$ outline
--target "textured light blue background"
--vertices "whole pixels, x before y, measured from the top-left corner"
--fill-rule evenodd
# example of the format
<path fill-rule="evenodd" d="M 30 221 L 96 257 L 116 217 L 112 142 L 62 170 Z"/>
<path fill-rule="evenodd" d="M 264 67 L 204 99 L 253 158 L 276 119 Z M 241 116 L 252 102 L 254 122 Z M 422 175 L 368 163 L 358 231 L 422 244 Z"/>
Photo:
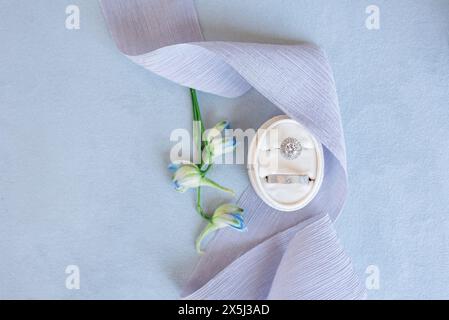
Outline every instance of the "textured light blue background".
<path fill-rule="evenodd" d="M 169 135 L 173 128 L 189 127 L 191 115 L 188 91 L 154 75 L 133 64 L 118 52 L 106 29 L 97 0 L 51 1 L 2 0 L 0 7 L 0 298 L 177 298 L 181 287 L 197 261 L 193 242 L 202 225 L 193 208 L 193 194 L 179 195 L 172 190 L 166 168 L 170 146 Z M 377 265 L 380 270 L 380 290 L 369 292 L 370 298 L 449 298 L 449 54 L 449 0 L 393 1 L 201 0 L 196 3 L 206 39 L 262 42 L 293 43 L 303 40 L 315 42 L 326 49 L 335 73 L 347 143 L 350 191 L 345 209 L 337 224 L 340 236 L 363 280 L 367 265 Z M 242 97 L 231 100 L 200 93 L 200 101 L 209 125 L 226 117 L 238 128 L 256 127 L 279 111 L 256 92 L 252 91 Z M 248 183 L 244 166 L 222 166 L 213 175 L 241 193 Z M 65 6 L 76 3 L 81 8 L 81 31 L 65 30 Z M 379 5 L 381 12 L 381 30 L 370 31 L 365 28 L 365 7 L 371 4 Z M 65 269 L 71 263 L 81 268 L 81 290 L 65 289 Z M 210 193 L 210 208 L 218 201 L 217 194 Z"/>

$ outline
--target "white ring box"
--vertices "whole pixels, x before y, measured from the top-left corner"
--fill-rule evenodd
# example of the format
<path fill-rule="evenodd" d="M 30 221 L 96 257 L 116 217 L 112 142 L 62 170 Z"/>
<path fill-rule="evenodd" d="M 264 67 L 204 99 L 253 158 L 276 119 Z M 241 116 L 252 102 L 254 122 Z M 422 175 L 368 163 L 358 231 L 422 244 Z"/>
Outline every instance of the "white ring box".
<path fill-rule="evenodd" d="M 248 154 L 248 172 L 251 183 L 259 197 L 267 204 L 275 209 L 282 211 L 296 211 L 308 205 L 319 191 L 324 177 L 324 158 L 322 145 L 316 139 L 302 124 L 284 115 L 283 115 L 272 118 L 261 126 L 251 142 Z M 282 156 L 280 148 L 283 141 L 288 138 L 293 138 L 300 142 L 302 149 L 298 157 L 294 159 L 288 159 Z M 307 177 L 307 182 L 303 179 Z"/>

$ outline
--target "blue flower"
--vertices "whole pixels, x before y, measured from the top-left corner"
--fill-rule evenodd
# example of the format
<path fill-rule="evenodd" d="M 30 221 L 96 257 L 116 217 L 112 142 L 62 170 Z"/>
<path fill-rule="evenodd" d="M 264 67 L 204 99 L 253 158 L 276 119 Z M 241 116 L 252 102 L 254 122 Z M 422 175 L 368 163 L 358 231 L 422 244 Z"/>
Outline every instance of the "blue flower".
<path fill-rule="evenodd" d="M 243 214 L 244 210 L 236 205 L 230 204 L 223 204 L 216 209 L 210 220 L 208 224 L 198 237 L 196 241 L 196 249 L 198 253 L 202 253 L 201 244 L 205 237 L 212 232 L 222 228 L 229 227 L 239 231 L 246 231 L 246 226 L 243 219 Z"/>
<path fill-rule="evenodd" d="M 236 141 L 235 137 L 222 137 L 222 132 L 225 130 L 230 128 L 229 122 L 225 121 L 221 121 L 215 125 L 212 129 L 207 130 L 204 136 L 205 143 L 205 147 L 202 154 L 203 160 L 206 165 L 213 163 L 214 159 L 226 153 L 233 152 L 236 145 Z"/>
<path fill-rule="evenodd" d="M 189 162 L 177 164 L 170 164 L 168 169 L 174 172 L 172 180 L 176 191 L 183 193 L 189 189 L 193 188 L 197 188 L 201 186 L 206 186 L 218 189 L 222 191 L 230 193 L 234 195 L 233 190 L 226 188 L 211 180 L 204 176 L 198 166 L 194 164 Z"/>
<path fill-rule="evenodd" d="M 204 140 L 209 143 L 215 138 L 220 137 L 221 137 L 223 131 L 230 128 L 230 125 L 228 121 L 224 120 L 218 123 L 212 128 L 206 131 L 204 135 Z"/>

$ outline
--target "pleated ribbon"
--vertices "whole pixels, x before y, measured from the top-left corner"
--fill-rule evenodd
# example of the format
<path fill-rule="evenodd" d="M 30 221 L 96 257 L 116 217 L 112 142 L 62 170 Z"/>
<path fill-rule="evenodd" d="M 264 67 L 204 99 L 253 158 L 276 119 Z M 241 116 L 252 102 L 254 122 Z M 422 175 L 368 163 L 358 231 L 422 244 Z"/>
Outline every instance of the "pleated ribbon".
<path fill-rule="evenodd" d="M 282 45 L 230 42 L 204 41 L 193 0 L 100 0 L 101 5 L 109 30 L 119 49 L 133 61 L 154 73 L 184 86 L 226 97 L 237 97 L 254 88 L 286 114 L 306 126 L 323 145 L 325 158 L 325 177 L 321 188 L 315 199 L 305 208 L 293 213 L 278 212 L 265 204 L 250 187 L 244 193 L 238 203 L 244 209 L 249 232 L 241 233 L 223 229 L 211 240 L 181 295 L 186 299 L 360 299 L 366 296 L 365 289 L 355 274 L 350 260 L 339 241 L 332 223 L 341 211 L 346 197 L 347 183 L 345 146 L 336 91 L 331 69 L 325 54 L 320 48 L 312 44 Z"/>

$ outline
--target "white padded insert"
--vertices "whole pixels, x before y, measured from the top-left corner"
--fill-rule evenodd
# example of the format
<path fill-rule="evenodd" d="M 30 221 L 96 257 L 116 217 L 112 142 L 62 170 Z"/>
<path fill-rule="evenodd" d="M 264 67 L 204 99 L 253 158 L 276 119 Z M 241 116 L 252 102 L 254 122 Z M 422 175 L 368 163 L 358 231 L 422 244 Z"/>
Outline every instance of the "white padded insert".
<path fill-rule="evenodd" d="M 285 211 L 292 211 L 297 210 L 305 206 L 316 194 L 321 184 L 323 174 L 324 164 L 323 153 L 321 145 L 311 134 L 306 128 L 299 123 L 285 116 L 280 116 L 270 120 L 261 127 L 263 133 L 259 133 L 252 143 L 250 148 L 249 157 L 249 172 L 252 184 L 259 195 L 267 204 L 277 209 Z M 281 154 L 280 148 L 282 141 L 289 137 L 297 139 L 302 144 L 302 150 L 300 155 L 296 159 L 290 160 L 284 158 Z M 274 174 L 299 175 L 306 175 L 310 177 L 312 181 L 307 184 L 294 183 L 290 184 L 274 183 L 267 183 L 266 176 Z"/>

